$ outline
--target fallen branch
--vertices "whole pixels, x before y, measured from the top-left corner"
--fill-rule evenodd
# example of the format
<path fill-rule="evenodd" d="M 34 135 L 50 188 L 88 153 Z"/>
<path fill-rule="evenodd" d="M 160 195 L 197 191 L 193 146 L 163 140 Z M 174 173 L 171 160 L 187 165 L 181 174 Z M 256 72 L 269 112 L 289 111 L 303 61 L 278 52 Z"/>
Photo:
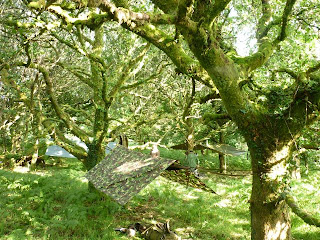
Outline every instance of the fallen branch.
<path fill-rule="evenodd" d="M 252 175 L 252 173 L 247 171 L 243 171 L 243 172 L 247 172 L 242 174 L 228 173 L 221 173 L 215 170 L 202 168 L 197 168 L 202 172 L 206 172 L 212 174 L 224 176 L 233 177 L 244 177 Z"/>
<path fill-rule="evenodd" d="M 299 207 L 292 196 L 290 194 L 286 194 L 285 199 L 285 200 L 288 205 L 297 216 L 301 218 L 304 222 L 310 225 L 313 225 L 317 227 L 320 227 L 320 219 L 318 219 L 314 217 L 310 214 L 308 213 L 304 210 L 300 208 Z"/>

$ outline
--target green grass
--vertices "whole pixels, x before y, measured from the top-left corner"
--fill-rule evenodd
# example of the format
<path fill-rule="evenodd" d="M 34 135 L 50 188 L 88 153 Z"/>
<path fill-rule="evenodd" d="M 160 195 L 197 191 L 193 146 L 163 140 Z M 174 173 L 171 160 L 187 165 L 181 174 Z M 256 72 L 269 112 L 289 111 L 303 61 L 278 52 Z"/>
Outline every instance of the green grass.
<path fill-rule="evenodd" d="M 171 220 L 171 227 L 185 239 L 217 239 L 221 240 L 250 239 L 250 225 L 249 200 L 251 188 L 251 177 L 232 178 L 210 175 L 208 184 L 220 195 L 214 195 L 180 185 L 159 177 L 143 190 L 124 207 L 107 198 L 102 199 L 99 195 L 87 192 L 87 184 L 81 164 L 77 161 L 72 159 L 66 159 L 58 166 L 51 166 L 31 172 L 25 173 L 0 170 L 0 239 L 94 239 L 129 239 L 113 231 L 114 228 L 136 222 L 151 223 L 155 221 Z M 300 205 L 320 218 L 320 176 L 318 172 L 312 172 L 309 176 L 293 183 L 292 189 Z M 307 225 L 293 214 L 292 219 L 292 231 L 295 239 L 312 240 L 320 239 L 320 229 Z"/>

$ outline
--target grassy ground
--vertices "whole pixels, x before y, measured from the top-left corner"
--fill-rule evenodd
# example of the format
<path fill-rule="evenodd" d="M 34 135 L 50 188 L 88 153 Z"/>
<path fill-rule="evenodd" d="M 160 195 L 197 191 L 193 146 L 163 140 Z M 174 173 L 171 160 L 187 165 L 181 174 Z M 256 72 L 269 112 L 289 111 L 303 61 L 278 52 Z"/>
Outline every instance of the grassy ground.
<path fill-rule="evenodd" d="M 77 160 L 67 159 L 58 166 L 51 166 L 31 172 L 23 172 L 0 170 L 0 239 L 93 239 L 128 239 L 113 231 L 114 228 L 136 222 L 153 223 L 151 222 L 170 220 L 172 228 L 185 239 L 201 239 L 205 240 L 214 239 L 250 239 L 250 217 L 248 199 L 249 201 L 251 181 L 250 177 L 233 178 L 210 175 L 209 185 L 220 195 L 214 195 L 180 185 L 159 177 L 124 207 L 120 206 L 109 199 L 101 199 L 97 195 L 88 193 L 86 180 L 81 166 Z M 293 183 L 292 189 L 300 205 L 320 218 L 320 174 L 312 171 L 309 176 Z M 305 224 L 298 218 L 292 215 L 293 234 L 295 239 L 312 240 L 320 239 L 320 230 Z M 176 158 L 182 157 L 177 155 Z"/>

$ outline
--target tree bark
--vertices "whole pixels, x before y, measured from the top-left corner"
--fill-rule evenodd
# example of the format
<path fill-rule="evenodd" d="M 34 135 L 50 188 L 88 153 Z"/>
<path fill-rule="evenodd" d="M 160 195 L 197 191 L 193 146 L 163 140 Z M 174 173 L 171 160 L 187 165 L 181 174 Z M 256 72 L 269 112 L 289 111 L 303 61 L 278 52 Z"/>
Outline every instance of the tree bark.
<path fill-rule="evenodd" d="M 254 240 L 291 240 L 291 226 L 288 206 L 282 197 L 287 187 L 286 178 L 289 178 L 287 167 L 287 163 L 292 153 L 292 148 L 291 143 L 286 142 L 277 146 L 270 141 L 269 142 L 256 140 L 256 142 L 252 141 L 249 145 L 249 149 L 251 154 L 253 175 L 252 188 L 252 193 L 250 201 L 251 215 L 251 238 Z"/>
<path fill-rule="evenodd" d="M 121 134 L 119 137 L 119 144 L 127 148 L 128 148 L 129 143 L 128 142 L 128 138 L 125 134 Z"/>
<path fill-rule="evenodd" d="M 93 143 L 87 144 L 88 148 L 88 155 L 84 160 L 83 162 L 85 167 L 87 171 L 91 170 L 94 166 L 102 160 L 103 160 L 104 156 L 105 156 L 104 149 L 96 143 L 96 141 L 91 142 Z M 89 192 L 96 193 L 99 195 L 100 195 L 100 193 L 94 186 L 90 181 L 88 184 L 88 188 Z"/>
<path fill-rule="evenodd" d="M 270 196 L 273 194 L 272 191 L 267 190 L 272 188 L 277 182 L 274 181 L 262 180 L 259 174 L 254 174 L 253 178 L 253 182 L 251 200 L 250 204 L 251 210 L 251 239 L 256 240 L 291 240 L 291 233 L 290 218 L 287 204 L 283 201 L 269 201 Z"/>
<path fill-rule="evenodd" d="M 251 203 L 251 239 L 256 240 L 291 240 L 291 232 L 290 219 L 287 206 L 285 202 L 275 203 L 264 203 L 264 201 L 268 195 L 264 191 L 258 198 L 257 193 L 259 191 L 255 191 L 252 195 L 252 198 L 256 198 L 257 201 L 255 203 Z M 256 180 L 254 189 L 259 186 Z"/>
<path fill-rule="evenodd" d="M 219 154 L 219 161 L 220 169 L 220 173 L 226 173 L 226 162 L 225 155 L 220 153 Z M 224 143 L 224 136 L 223 132 L 220 132 L 219 135 L 219 143 L 222 144 Z"/>

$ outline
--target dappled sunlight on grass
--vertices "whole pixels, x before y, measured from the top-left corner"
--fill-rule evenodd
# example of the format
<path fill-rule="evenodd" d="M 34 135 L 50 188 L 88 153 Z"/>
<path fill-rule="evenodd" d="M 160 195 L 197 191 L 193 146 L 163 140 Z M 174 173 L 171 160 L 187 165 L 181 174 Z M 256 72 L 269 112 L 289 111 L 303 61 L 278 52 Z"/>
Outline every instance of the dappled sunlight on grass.
<path fill-rule="evenodd" d="M 130 239 L 115 232 L 113 228 L 126 226 L 132 223 L 139 222 L 147 224 L 169 220 L 172 228 L 185 239 L 207 240 L 211 239 L 224 240 L 239 240 L 250 239 L 250 222 L 249 201 L 251 190 L 251 177 L 233 178 L 209 174 L 206 182 L 218 195 L 178 184 L 161 177 L 156 179 L 136 196 L 124 207 L 119 205 L 107 197 L 102 197 L 88 192 L 86 179 L 80 163 L 73 160 L 64 162 L 59 166 L 54 165 L 45 168 L 23 173 L 0 170 L 0 202 L 1 206 L 0 213 L 2 217 L 0 221 L 0 239 L 75 239 L 104 239 L 108 240 L 117 239 Z M 316 172 L 304 179 L 292 183 L 292 192 L 297 198 L 299 205 L 320 218 L 320 178 Z M 293 214 L 292 219 L 292 229 L 295 239 L 318 240 L 320 235 L 319 229 L 306 224 Z M 137 237 L 133 239 L 141 239 Z"/>
<path fill-rule="evenodd" d="M 14 172 L 25 173 L 29 172 L 29 168 L 28 167 L 18 166 L 13 169 Z"/>
<path fill-rule="evenodd" d="M 311 191 L 315 191 L 318 189 L 313 185 L 311 185 L 311 184 L 304 181 L 301 181 L 299 185 L 295 185 L 291 188 L 296 191 L 299 190 L 303 189 L 304 190 Z"/>
<path fill-rule="evenodd" d="M 314 217 L 320 219 L 320 176 L 319 172 L 313 171 L 315 172 L 310 172 L 308 176 L 303 176 L 303 178 L 292 181 L 291 187 L 292 193 L 296 200 L 300 208 L 304 209 Z M 305 223 L 298 217 L 292 212 L 292 230 L 293 236 L 297 239 L 301 239 L 316 240 L 320 239 L 320 229 L 314 226 L 311 226 Z"/>
<path fill-rule="evenodd" d="M 151 199 L 152 210 L 165 219 L 171 219 L 173 225 L 183 237 L 188 238 L 192 236 L 196 239 L 249 239 L 250 233 L 248 200 L 250 192 L 246 188 L 250 187 L 250 181 L 243 185 L 235 184 L 235 179 L 224 179 L 218 184 L 220 179 L 213 177 L 208 184 L 220 194 L 218 195 L 209 193 L 196 189 L 190 187 L 186 187 L 174 182 L 159 177 L 141 192 L 134 200 L 138 198 Z M 148 216 L 144 215 L 144 221 L 149 221 Z M 247 211 L 241 211 L 244 207 Z M 240 200 L 245 198 L 245 202 Z M 232 222 L 228 221 L 232 218 Z"/>
<path fill-rule="evenodd" d="M 70 238 L 77 239 L 114 239 L 116 235 L 111 227 L 113 217 L 112 213 L 121 211 L 121 207 L 115 203 L 108 201 L 102 201 L 95 195 L 89 194 L 87 190 L 87 184 L 80 181 L 83 177 L 84 172 L 71 169 L 60 169 L 54 171 L 52 175 L 38 175 L 38 171 L 29 173 L 11 172 L 0 170 L 0 176 L 1 204 L 0 213 L 2 217 L 0 223 L 0 239 L 66 239 Z"/>
<path fill-rule="evenodd" d="M 219 202 L 215 204 L 217 206 L 223 208 L 228 207 L 232 205 L 232 203 L 230 199 L 224 199 Z"/>
<path fill-rule="evenodd" d="M 47 171 L 44 169 L 39 170 L 31 171 L 29 167 L 23 166 L 19 166 L 15 167 L 12 171 L 14 172 L 21 173 L 30 173 L 41 176 L 52 176 L 52 174 L 48 171 Z"/>
<path fill-rule="evenodd" d="M 183 200 L 185 201 L 198 199 L 200 197 L 196 196 L 195 196 L 191 194 L 187 194 L 183 196 Z"/>

